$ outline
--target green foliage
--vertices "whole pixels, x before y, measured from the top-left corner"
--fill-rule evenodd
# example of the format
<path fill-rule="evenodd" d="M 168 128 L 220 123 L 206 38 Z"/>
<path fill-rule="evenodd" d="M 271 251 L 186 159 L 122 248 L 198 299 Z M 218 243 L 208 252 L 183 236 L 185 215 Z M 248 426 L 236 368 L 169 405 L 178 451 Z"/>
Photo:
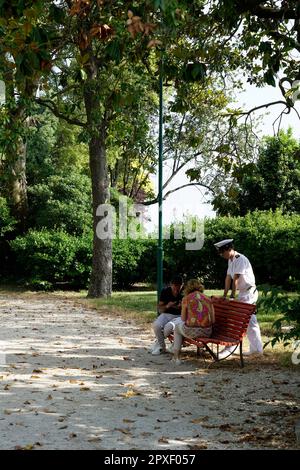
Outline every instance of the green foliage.
<path fill-rule="evenodd" d="M 282 315 L 273 323 L 273 327 L 275 330 L 274 338 L 270 342 L 273 346 L 279 342 L 283 342 L 283 345 L 286 346 L 291 343 L 300 339 L 300 294 L 292 296 L 289 295 L 280 288 L 266 285 L 263 289 L 262 295 L 258 305 L 258 308 L 263 310 L 268 313 L 279 313 Z"/>
<path fill-rule="evenodd" d="M 48 290 L 51 286 L 56 286 L 62 283 L 66 283 L 70 287 L 86 287 L 90 271 L 92 248 L 92 240 L 90 235 L 86 234 L 80 238 L 70 235 L 64 231 L 44 230 L 39 231 L 35 230 L 31 230 L 24 236 L 19 236 L 10 243 L 16 258 L 18 277 L 24 281 L 29 286 L 42 288 L 46 286 Z"/>
<path fill-rule="evenodd" d="M 9 232 L 13 231 L 16 225 L 16 221 L 11 214 L 6 199 L 2 197 L 0 197 L 0 238 L 2 237 Z"/>
<path fill-rule="evenodd" d="M 8 243 L 8 240 L 15 236 L 15 231 L 17 226 L 17 222 L 12 215 L 6 199 L 0 196 L 0 278 L 6 278 L 8 274 L 9 270 L 13 269 L 13 265 L 12 261 L 10 257 L 10 251 Z"/>
<path fill-rule="evenodd" d="M 249 164 L 243 167 L 242 172 L 231 175 L 231 181 L 225 190 L 219 191 L 213 200 L 213 205 L 219 215 L 243 215 L 256 209 L 261 210 L 271 210 L 281 209 L 283 213 L 295 212 L 300 213 L 300 162 L 299 158 L 300 150 L 300 144 L 293 138 L 291 128 L 287 132 L 281 131 L 278 136 L 272 137 L 265 137 L 262 141 L 260 145 L 259 155 L 256 164 Z"/>
<path fill-rule="evenodd" d="M 92 254 L 92 232 L 84 232 L 80 237 L 72 235 L 62 230 L 41 229 L 43 230 L 30 230 L 26 235 L 18 237 L 9 243 L 16 258 L 17 273 L 18 279 L 32 288 L 47 289 L 64 285 L 68 287 L 86 288 L 89 279 Z M 114 239 L 113 244 L 113 284 L 120 288 L 127 288 L 146 276 L 143 258 L 149 245 L 146 240 L 124 240 Z"/>
<path fill-rule="evenodd" d="M 123 288 L 128 287 L 144 278 L 142 258 L 148 247 L 146 240 L 134 240 L 126 239 L 122 240 L 118 239 L 113 239 L 113 283 L 117 286 Z"/>
<path fill-rule="evenodd" d="M 227 34 L 231 40 L 226 41 L 227 45 L 220 50 L 221 62 L 228 60 L 233 64 L 241 68 L 248 77 L 248 81 L 259 86 L 267 84 L 275 87 L 279 69 L 281 77 L 287 77 L 290 83 L 299 78 L 299 63 L 294 57 L 295 50 L 299 52 L 299 39 L 300 31 L 299 24 L 300 12 L 298 0 L 289 0 L 282 2 L 273 2 L 269 5 L 265 2 L 230 0 L 216 0 L 210 3 L 209 15 L 218 25 L 215 35 L 215 47 L 218 40 L 221 46 L 224 42 L 224 36 Z M 294 106 L 287 93 L 283 91 L 284 96 L 287 101 L 288 106 Z"/>
<path fill-rule="evenodd" d="M 43 181 L 43 183 L 35 185 L 29 188 L 30 218 L 30 225 L 36 229 L 43 228 L 62 230 L 74 235 L 80 235 L 85 231 L 92 226 L 92 219 L 90 179 L 87 176 L 73 173 L 66 175 L 66 174 L 50 176 Z"/>
<path fill-rule="evenodd" d="M 205 220 L 205 235 L 203 248 L 198 251 L 188 251 L 185 247 L 186 239 L 174 240 L 172 236 L 169 240 L 164 240 L 164 258 L 165 280 L 176 271 L 189 277 L 200 277 L 207 288 L 223 288 L 227 265 L 218 254 L 213 245 L 217 241 L 227 238 L 234 238 L 236 250 L 248 257 L 253 267 L 256 278 L 257 284 L 269 283 L 275 285 L 282 285 L 290 289 L 295 289 L 295 285 L 300 279 L 300 214 L 283 215 L 280 211 L 272 212 L 256 211 L 243 217 L 220 217 Z"/>
<path fill-rule="evenodd" d="M 27 140 L 27 153 L 26 157 L 27 161 L 26 169 L 27 177 L 27 181 L 29 186 L 39 183 L 46 177 L 57 174 L 82 173 L 88 175 L 88 150 L 87 145 L 79 142 L 79 136 L 80 132 L 78 128 L 58 119 L 50 112 L 39 107 L 35 111 L 31 119 L 31 125 Z"/>

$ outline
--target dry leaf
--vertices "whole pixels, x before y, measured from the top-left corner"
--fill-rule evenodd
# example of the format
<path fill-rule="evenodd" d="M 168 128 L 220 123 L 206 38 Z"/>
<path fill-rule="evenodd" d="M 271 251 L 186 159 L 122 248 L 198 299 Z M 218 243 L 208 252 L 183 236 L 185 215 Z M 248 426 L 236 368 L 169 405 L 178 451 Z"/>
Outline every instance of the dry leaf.
<path fill-rule="evenodd" d="M 219 426 L 219 429 L 223 431 L 231 431 L 232 429 L 232 425 L 228 423 L 224 424 L 223 424 Z"/>
<path fill-rule="evenodd" d="M 130 429 L 128 428 L 115 428 L 115 430 L 127 435 L 131 435 L 132 434 Z"/>
<path fill-rule="evenodd" d="M 98 436 L 94 436 L 96 437 L 92 437 L 88 439 L 88 442 L 97 442 L 103 440 Z"/>
<path fill-rule="evenodd" d="M 120 395 L 123 396 L 124 398 L 128 398 L 133 397 L 139 395 L 141 395 L 141 393 L 131 389 L 132 390 L 129 390 L 125 393 Z"/>
<path fill-rule="evenodd" d="M 33 450 L 34 446 L 34 444 L 29 444 L 23 447 L 21 446 L 15 446 L 14 449 L 17 450 Z"/>
<path fill-rule="evenodd" d="M 208 448 L 209 447 L 205 444 L 196 444 L 192 445 L 188 445 L 189 449 L 192 450 L 204 450 Z"/>
<path fill-rule="evenodd" d="M 161 44 L 163 43 L 159 40 L 157 40 L 153 39 L 149 41 L 147 45 L 147 48 L 153 48 L 159 46 L 163 45 Z"/>
<path fill-rule="evenodd" d="M 43 408 L 41 411 L 45 413 L 51 414 L 52 413 L 56 413 L 56 411 L 48 409 L 49 408 Z"/>
<path fill-rule="evenodd" d="M 204 419 L 203 421 L 203 418 L 199 418 L 191 420 L 191 423 L 195 424 L 199 424 L 203 423 Z"/>

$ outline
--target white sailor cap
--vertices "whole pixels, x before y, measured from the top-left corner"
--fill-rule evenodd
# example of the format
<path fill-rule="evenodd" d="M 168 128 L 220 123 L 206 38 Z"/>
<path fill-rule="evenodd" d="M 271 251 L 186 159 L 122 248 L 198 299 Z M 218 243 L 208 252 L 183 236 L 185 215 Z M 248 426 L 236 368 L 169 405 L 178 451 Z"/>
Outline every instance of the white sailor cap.
<path fill-rule="evenodd" d="M 214 244 L 214 246 L 218 249 L 219 249 L 226 246 L 227 245 L 231 244 L 233 241 L 233 239 L 225 239 L 221 241 Z"/>

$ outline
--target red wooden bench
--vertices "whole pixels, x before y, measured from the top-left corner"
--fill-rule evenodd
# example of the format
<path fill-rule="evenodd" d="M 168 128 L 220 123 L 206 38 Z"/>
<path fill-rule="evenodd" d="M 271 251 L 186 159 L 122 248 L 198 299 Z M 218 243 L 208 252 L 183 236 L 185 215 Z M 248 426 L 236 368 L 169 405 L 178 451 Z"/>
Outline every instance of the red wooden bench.
<path fill-rule="evenodd" d="M 213 298 L 213 303 L 215 311 L 215 322 L 213 326 L 213 332 L 211 337 L 199 337 L 195 339 L 184 338 L 183 346 L 192 344 L 197 346 L 197 355 L 200 355 L 200 348 L 205 348 L 214 360 L 216 362 L 223 360 L 218 358 L 219 350 L 219 345 L 224 346 L 236 346 L 235 348 L 227 357 L 234 353 L 239 346 L 240 359 L 241 367 L 244 367 L 242 348 L 243 339 L 246 334 L 251 315 L 255 313 L 256 309 L 256 305 L 248 304 L 233 300 L 231 301 L 223 299 Z M 208 344 L 217 345 L 217 351 L 216 354 Z M 173 335 L 170 335 L 169 338 L 172 343 L 173 340 Z"/>

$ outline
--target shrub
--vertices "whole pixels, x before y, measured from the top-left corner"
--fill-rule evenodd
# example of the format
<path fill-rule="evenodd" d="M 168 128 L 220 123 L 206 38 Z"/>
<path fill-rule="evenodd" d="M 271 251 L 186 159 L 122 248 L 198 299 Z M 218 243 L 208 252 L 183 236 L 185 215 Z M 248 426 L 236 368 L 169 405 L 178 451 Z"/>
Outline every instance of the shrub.
<path fill-rule="evenodd" d="M 266 312 L 272 312 L 280 313 L 283 315 L 272 324 L 275 330 L 274 338 L 269 342 L 274 346 L 277 342 L 283 342 L 284 346 L 294 342 L 300 339 L 300 294 L 298 294 L 291 296 L 278 287 L 273 287 L 265 285 L 262 290 L 262 295 L 259 304 L 259 308 L 262 308 Z M 283 324 L 289 328 L 282 329 Z"/>
<path fill-rule="evenodd" d="M 40 231 L 31 230 L 23 237 L 19 236 L 10 243 L 16 257 L 19 278 L 26 279 L 28 284 L 36 286 L 40 283 L 41 289 L 45 282 L 48 288 L 59 283 L 67 283 L 71 286 L 76 287 L 85 287 L 87 286 L 91 263 L 91 237 L 87 235 L 81 239 L 62 231 L 46 230 L 44 229 Z"/>
<path fill-rule="evenodd" d="M 7 233 L 13 231 L 16 225 L 16 221 L 10 213 L 10 210 L 7 203 L 6 199 L 2 197 L 0 197 L 0 238 L 4 236 Z"/>
<path fill-rule="evenodd" d="M 258 284 L 268 283 L 274 285 L 281 285 L 287 288 L 295 287 L 300 279 L 300 214 L 283 215 L 280 211 L 256 211 L 243 217 L 219 217 L 205 220 L 205 236 L 203 248 L 197 251 L 187 251 L 185 247 L 186 239 L 176 240 L 172 238 L 164 241 L 164 273 L 167 277 L 171 273 L 176 271 L 189 277 L 200 276 L 206 287 L 213 288 L 223 287 L 227 264 L 220 257 L 214 247 L 214 242 L 227 238 L 233 238 L 236 250 L 248 257 L 253 267 L 256 278 Z"/>
<path fill-rule="evenodd" d="M 125 239 L 113 239 L 113 284 L 119 287 L 124 288 L 132 286 L 136 282 L 144 279 L 142 256 L 147 251 L 147 241 L 139 239 L 135 240 Z"/>
<path fill-rule="evenodd" d="M 40 229 L 44 228 L 61 230 L 72 235 L 81 235 L 92 225 L 91 186 L 89 178 L 85 175 L 75 174 L 71 174 L 67 175 L 54 175 L 45 179 L 43 183 L 33 186 L 29 188 L 30 222 L 30 226 L 35 229 Z"/>

